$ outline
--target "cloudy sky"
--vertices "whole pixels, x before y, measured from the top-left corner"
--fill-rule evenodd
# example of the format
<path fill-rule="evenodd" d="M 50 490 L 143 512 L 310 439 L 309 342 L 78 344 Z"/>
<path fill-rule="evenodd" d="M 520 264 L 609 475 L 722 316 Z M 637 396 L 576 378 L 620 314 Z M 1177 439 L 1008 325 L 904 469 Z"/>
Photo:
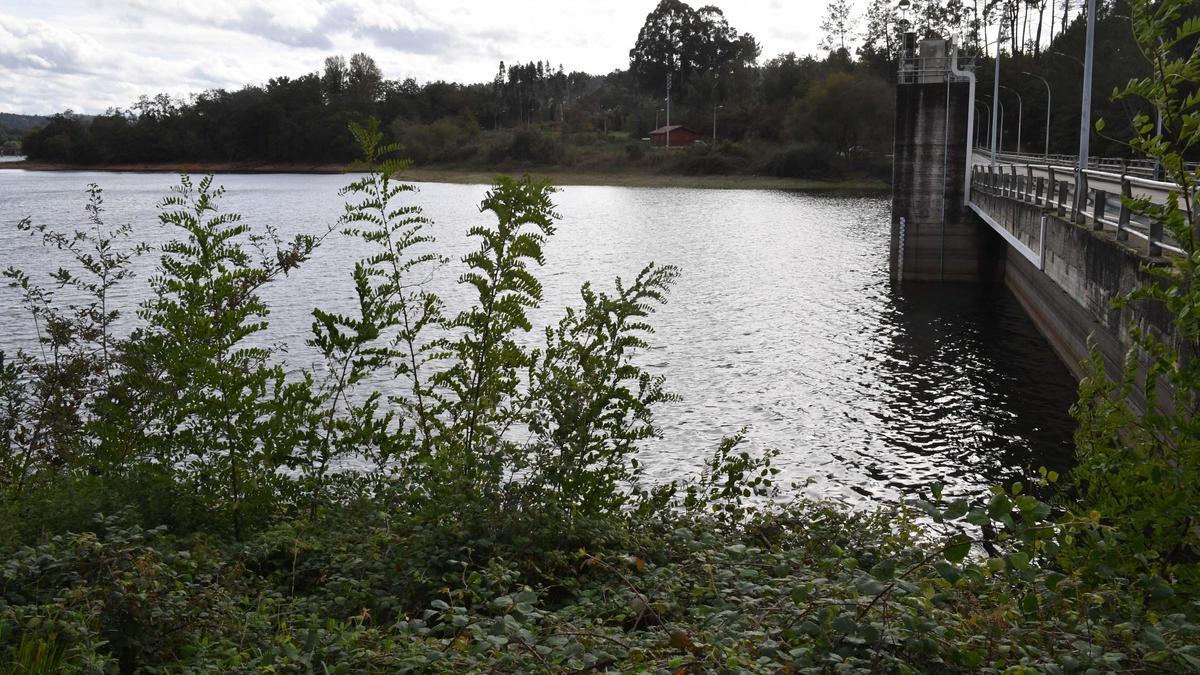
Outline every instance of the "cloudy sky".
<path fill-rule="evenodd" d="M 279 75 L 299 75 L 319 69 L 326 55 L 365 51 L 374 57 L 388 78 L 444 79 L 471 83 L 490 79 L 499 61 L 547 60 L 570 69 L 599 73 L 626 66 L 628 51 L 655 0 L 231 0 L 0 0 L 0 111 L 33 114 L 71 110 L 94 114 L 113 106 L 127 107 L 141 95 L 165 92 L 178 96 L 211 88 L 235 88 Z M 815 52 L 825 0 L 696 0 L 692 5 L 717 4 L 734 27 L 757 36 L 766 58 L 788 51 Z"/>

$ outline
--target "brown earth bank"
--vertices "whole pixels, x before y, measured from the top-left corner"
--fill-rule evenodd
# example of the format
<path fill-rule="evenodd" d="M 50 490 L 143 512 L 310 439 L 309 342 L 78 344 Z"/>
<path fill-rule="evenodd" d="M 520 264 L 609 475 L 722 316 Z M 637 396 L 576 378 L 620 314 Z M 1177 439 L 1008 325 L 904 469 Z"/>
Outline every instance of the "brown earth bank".
<path fill-rule="evenodd" d="M 766 189 L 815 191 L 834 190 L 885 192 L 891 188 L 886 182 L 870 178 L 829 181 L 754 175 L 713 175 L 697 176 L 636 172 L 581 171 L 568 169 L 530 167 L 497 169 L 491 171 L 474 168 L 413 167 L 400 173 L 401 178 L 412 181 L 469 184 L 490 184 L 497 175 L 528 175 L 548 179 L 555 185 L 577 185 L 717 189 Z M 161 173 L 256 173 L 336 174 L 355 171 L 355 166 L 351 164 L 239 163 L 183 162 L 92 165 L 76 165 L 34 161 L 0 163 L 0 170 L 134 172 Z"/>

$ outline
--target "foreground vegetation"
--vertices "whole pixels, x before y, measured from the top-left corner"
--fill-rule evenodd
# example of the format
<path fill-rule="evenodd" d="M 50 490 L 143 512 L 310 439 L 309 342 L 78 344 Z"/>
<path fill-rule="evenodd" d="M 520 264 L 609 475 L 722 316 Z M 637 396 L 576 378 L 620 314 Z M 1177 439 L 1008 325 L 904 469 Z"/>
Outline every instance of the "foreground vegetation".
<path fill-rule="evenodd" d="M 1200 537 L 1196 537 L 1200 460 L 1200 298 L 1195 176 L 1180 161 L 1199 141 L 1194 90 L 1180 76 L 1200 73 L 1200 49 L 1181 59 L 1177 46 L 1200 31 L 1195 20 L 1176 30 L 1186 1 L 1133 4 L 1139 40 L 1158 72 L 1124 91 L 1165 111 L 1162 135 L 1140 119 L 1133 147 L 1160 160 L 1186 199 L 1161 208 L 1135 200 L 1130 204 L 1161 219 L 1188 253 L 1128 301 L 1159 302 L 1174 316 L 1172 336 L 1136 335 L 1125 382 L 1112 384 L 1098 367 L 1080 390 L 1079 467 L 1061 494 L 1062 477 L 1045 471 L 1037 485 L 1012 484 L 975 499 L 944 495 L 940 487 L 870 511 L 785 497 L 768 455 L 747 454 L 738 435 L 721 443 L 695 475 L 652 486 L 643 480 L 638 445 L 656 434 L 653 410 L 675 396 L 634 360 L 679 271 L 654 263 L 605 290 L 589 284 L 536 350 L 517 339 L 542 296 L 537 272 L 557 223 L 550 186 L 500 178 L 480 205 L 481 221 L 468 231 L 479 247 L 462 259 L 458 277 L 475 295 L 470 307 L 453 314 L 422 283 L 445 268 L 409 187 L 391 178 L 404 167 L 376 124 L 352 128 L 370 170 L 347 185 L 345 216 L 329 230 L 283 240 L 220 209 L 221 189 L 185 176 L 162 203 L 160 222 L 174 234 L 149 282 L 154 293 L 133 318 L 120 313 L 118 299 L 145 247 L 130 240 L 130 228 L 105 226 L 102 192 L 92 187 L 85 226 L 67 233 L 25 221 L 19 226 L 69 262 L 45 284 L 15 266 L 4 273 L 41 336 L 34 354 L 0 355 L 0 658 L 4 672 L 548 672 L 613 670 L 663 672 L 1090 672 L 1200 669 Z M 322 357 L 318 367 L 288 371 L 282 349 L 261 339 L 270 314 L 259 291 L 311 259 L 334 229 L 362 240 L 370 252 L 350 270 L 356 298 L 344 311 L 314 310 L 310 344 Z M 1170 384 L 1169 405 L 1144 411 L 1128 406 L 1128 387 Z"/>

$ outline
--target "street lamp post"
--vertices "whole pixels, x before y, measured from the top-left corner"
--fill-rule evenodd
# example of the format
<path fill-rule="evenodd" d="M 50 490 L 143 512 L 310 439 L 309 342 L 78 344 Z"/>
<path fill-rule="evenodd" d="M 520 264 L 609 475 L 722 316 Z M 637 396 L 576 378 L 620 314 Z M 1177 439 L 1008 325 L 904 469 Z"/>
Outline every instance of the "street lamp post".
<path fill-rule="evenodd" d="M 996 129 L 992 129 L 994 133 L 993 138 L 998 139 L 998 145 L 993 145 L 993 153 L 996 152 L 997 147 L 1002 150 L 1005 116 L 1003 102 L 996 98 L 995 103 L 996 108 L 993 110 L 998 110 L 998 123 L 999 127 L 998 132 L 998 136 L 995 135 Z"/>
<path fill-rule="evenodd" d="M 983 106 L 986 112 L 988 120 L 991 118 L 991 110 L 990 106 L 982 101 L 976 101 L 976 106 Z M 986 133 L 982 135 L 987 138 L 990 133 Z M 979 140 L 979 135 L 977 131 L 977 145 Z"/>
<path fill-rule="evenodd" d="M 1045 78 L 1027 71 L 1023 71 L 1024 74 L 1034 77 L 1042 81 L 1046 88 L 1047 93 L 1046 116 L 1044 157 L 1048 164 L 1048 158 L 1051 111 L 1051 104 L 1052 98 L 1050 85 Z"/>
<path fill-rule="evenodd" d="M 1022 124 L 1023 110 L 1023 101 L 1021 95 L 1015 89 L 1006 86 L 1002 86 L 1003 89 L 1010 91 L 1016 95 L 1018 102 L 1018 125 L 1016 151 L 1019 155 L 1021 151 Z"/>
<path fill-rule="evenodd" d="M 1083 61 L 1076 57 L 1056 50 L 1056 51 L 1051 52 L 1055 55 L 1064 57 L 1070 59 L 1074 61 L 1082 67 L 1084 67 Z"/>
<path fill-rule="evenodd" d="M 998 110 L 1002 107 L 999 101 L 1000 71 L 1002 32 L 1003 23 L 1001 21 L 997 26 L 996 54 L 994 72 L 993 102 L 991 132 L 991 164 L 996 165 L 997 143 L 997 118 Z"/>
<path fill-rule="evenodd" d="M 724 105 L 718 105 L 714 106 L 713 113 L 713 122 L 712 141 L 715 146 L 717 137 L 717 112 L 719 109 L 723 109 Z"/>
<path fill-rule="evenodd" d="M 1079 157 L 1079 168 L 1081 172 L 1088 168 L 1088 161 L 1091 125 L 1090 121 L 1091 113 L 1093 62 L 1096 9 L 1096 0 L 1088 0 L 1088 8 L 1085 51 L 1083 66 L 1083 89 L 1080 134 Z"/>

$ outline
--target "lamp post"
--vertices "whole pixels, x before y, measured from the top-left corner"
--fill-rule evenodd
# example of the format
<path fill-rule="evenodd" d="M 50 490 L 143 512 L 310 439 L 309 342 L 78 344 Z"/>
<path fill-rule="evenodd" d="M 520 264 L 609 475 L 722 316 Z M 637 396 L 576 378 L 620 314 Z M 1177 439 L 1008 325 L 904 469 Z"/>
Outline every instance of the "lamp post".
<path fill-rule="evenodd" d="M 1055 55 L 1064 57 L 1070 59 L 1074 61 L 1082 67 L 1084 67 L 1084 62 L 1078 58 L 1074 56 L 1058 51 L 1051 52 Z"/>
<path fill-rule="evenodd" d="M 1023 71 L 1023 74 L 1036 78 L 1042 81 L 1046 88 L 1047 93 L 1046 116 L 1044 157 L 1048 164 L 1049 136 L 1050 132 L 1051 106 L 1052 97 L 1051 88 L 1048 82 L 1045 78 L 1027 71 Z"/>
<path fill-rule="evenodd" d="M 1091 113 L 1093 62 L 1096 7 L 1096 0 L 1088 0 L 1088 8 L 1085 51 L 1083 66 L 1083 90 L 1081 116 L 1079 156 L 1079 168 L 1081 172 L 1088 168 L 1088 160 L 1091 125 L 1090 121 Z"/>
<path fill-rule="evenodd" d="M 991 164 L 996 165 L 997 143 L 997 118 L 998 112 L 1002 107 L 999 101 L 1000 73 L 1000 66 L 1002 35 L 1003 22 L 1000 22 L 997 27 L 996 54 L 994 72 L 994 84 L 992 102 L 993 100 L 991 134 Z"/>
<path fill-rule="evenodd" d="M 982 101 L 976 101 L 976 106 L 983 106 L 986 112 L 989 119 L 991 118 L 991 110 L 990 106 Z M 982 134 L 986 137 L 989 136 L 990 129 L 988 133 Z M 979 135 L 977 131 L 977 144 L 978 146 Z"/>
<path fill-rule="evenodd" d="M 995 102 L 996 108 L 993 110 L 997 111 L 999 129 L 998 130 L 998 138 L 996 134 L 997 129 L 993 129 L 993 139 L 998 139 L 998 145 L 993 145 L 993 157 L 998 146 L 1002 150 L 1004 127 L 1004 107 L 1002 101 L 996 98 Z"/>
<path fill-rule="evenodd" d="M 1021 151 L 1022 122 L 1023 110 L 1023 101 L 1021 95 L 1014 89 L 1003 85 L 1002 88 L 1011 92 L 1018 98 L 1018 121 L 1017 142 L 1016 149 L 1018 155 Z"/>
<path fill-rule="evenodd" d="M 724 105 L 718 105 L 714 106 L 713 113 L 713 122 L 712 141 L 715 146 L 717 137 L 717 110 L 723 109 Z"/>

